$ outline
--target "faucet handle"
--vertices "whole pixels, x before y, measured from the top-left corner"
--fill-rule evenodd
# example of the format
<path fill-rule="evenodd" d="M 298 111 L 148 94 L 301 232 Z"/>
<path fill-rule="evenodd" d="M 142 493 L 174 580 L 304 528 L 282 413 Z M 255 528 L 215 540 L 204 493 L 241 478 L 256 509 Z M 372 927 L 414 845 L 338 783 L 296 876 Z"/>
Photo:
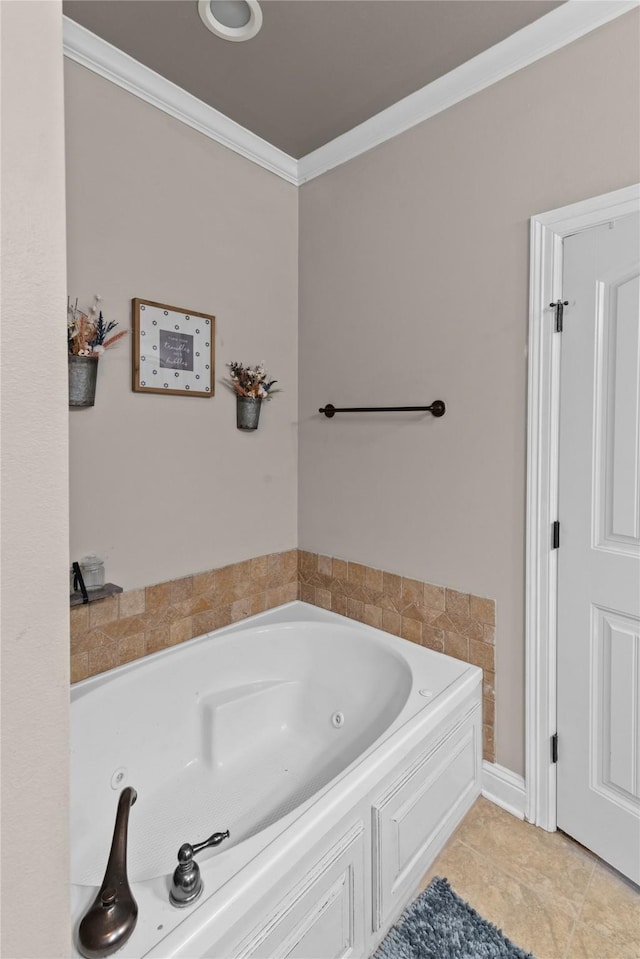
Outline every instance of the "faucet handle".
<path fill-rule="evenodd" d="M 210 847 L 219 845 L 222 841 L 230 836 L 229 829 L 224 832 L 216 832 L 207 839 L 200 843 L 191 845 L 193 844 L 186 843 L 181 847 L 181 851 L 186 849 L 184 847 L 190 847 L 192 851 L 192 856 L 203 850 Z M 177 856 L 180 860 L 180 851 Z"/>
<path fill-rule="evenodd" d="M 170 896 L 170 901 L 174 906 L 183 907 L 189 905 L 197 899 L 202 891 L 203 885 L 198 864 L 193 858 L 195 854 L 206 848 L 219 845 L 223 840 L 229 837 L 229 829 L 224 832 L 216 832 L 206 840 L 196 844 L 184 843 L 177 852 L 178 864 L 173 874 Z"/>

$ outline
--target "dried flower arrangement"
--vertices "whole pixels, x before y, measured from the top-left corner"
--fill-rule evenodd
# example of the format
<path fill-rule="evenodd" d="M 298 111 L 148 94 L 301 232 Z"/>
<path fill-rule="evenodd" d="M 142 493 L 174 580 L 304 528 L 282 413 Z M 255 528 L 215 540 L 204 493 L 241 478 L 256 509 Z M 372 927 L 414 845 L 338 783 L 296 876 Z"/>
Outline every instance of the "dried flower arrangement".
<path fill-rule="evenodd" d="M 272 389 L 277 380 L 269 380 L 264 368 L 261 364 L 254 367 L 246 367 L 236 362 L 231 362 L 227 364 L 230 370 L 230 387 L 240 396 L 263 399 L 270 399 L 271 392 L 279 392 Z"/>
<path fill-rule="evenodd" d="M 109 337 L 110 332 L 118 325 L 116 321 L 105 321 L 99 306 L 101 299 L 100 295 L 95 295 L 93 303 L 87 314 L 78 309 L 78 301 L 72 306 L 69 299 L 67 308 L 68 320 L 68 351 L 70 355 L 89 356 L 98 356 L 121 338 L 127 334 L 126 329 Z"/>

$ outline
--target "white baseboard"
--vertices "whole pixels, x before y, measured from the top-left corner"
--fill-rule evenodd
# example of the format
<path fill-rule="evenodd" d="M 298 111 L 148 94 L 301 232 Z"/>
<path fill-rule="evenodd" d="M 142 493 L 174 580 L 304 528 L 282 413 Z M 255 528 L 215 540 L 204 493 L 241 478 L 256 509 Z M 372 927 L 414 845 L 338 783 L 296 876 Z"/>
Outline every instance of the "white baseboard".
<path fill-rule="evenodd" d="M 521 820 L 525 818 L 526 795 L 524 778 L 508 769 L 497 764 L 484 761 L 482 769 L 482 796 L 504 809 Z"/>

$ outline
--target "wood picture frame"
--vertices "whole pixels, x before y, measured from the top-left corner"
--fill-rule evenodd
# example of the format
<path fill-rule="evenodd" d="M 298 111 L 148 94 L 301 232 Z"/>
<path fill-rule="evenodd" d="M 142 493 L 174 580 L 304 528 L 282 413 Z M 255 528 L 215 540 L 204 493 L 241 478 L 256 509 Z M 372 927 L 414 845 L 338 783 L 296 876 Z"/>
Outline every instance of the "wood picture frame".
<path fill-rule="evenodd" d="M 168 394 L 172 395 L 210 397 L 214 395 L 215 316 L 135 297 L 132 301 L 133 362 L 132 389 L 136 392 Z"/>

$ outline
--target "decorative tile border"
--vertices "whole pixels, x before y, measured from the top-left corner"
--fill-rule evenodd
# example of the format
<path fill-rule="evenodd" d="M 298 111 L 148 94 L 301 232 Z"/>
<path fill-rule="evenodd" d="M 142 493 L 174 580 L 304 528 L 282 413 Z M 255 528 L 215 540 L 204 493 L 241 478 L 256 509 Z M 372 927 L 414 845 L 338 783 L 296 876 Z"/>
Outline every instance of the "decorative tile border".
<path fill-rule="evenodd" d="M 483 746 L 484 760 L 495 762 L 495 636 L 496 608 L 493 600 L 404 577 L 350 561 L 300 550 L 298 562 L 301 600 L 328 609 L 477 666 L 483 669 Z"/>
<path fill-rule="evenodd" d="M 264 555 L 250 560 L 122 594 L 71 609 L 71 681 L 74 682 L 189 639 L 298 598 L 297 549 L 281 553 Z"/>
<path fill-rule="evenodd" d="M 179 579 L 124 593 L 71 609 L 71 681 L 75 682 L 290 601 L 300 599 L 481 667 L 484 673 L 483 696 L 483 750 L 486 761 L 495 762 L 495 601 L 427 583 L 341 559 L 294 549 L 283 553 L 271 554 Z"/>

